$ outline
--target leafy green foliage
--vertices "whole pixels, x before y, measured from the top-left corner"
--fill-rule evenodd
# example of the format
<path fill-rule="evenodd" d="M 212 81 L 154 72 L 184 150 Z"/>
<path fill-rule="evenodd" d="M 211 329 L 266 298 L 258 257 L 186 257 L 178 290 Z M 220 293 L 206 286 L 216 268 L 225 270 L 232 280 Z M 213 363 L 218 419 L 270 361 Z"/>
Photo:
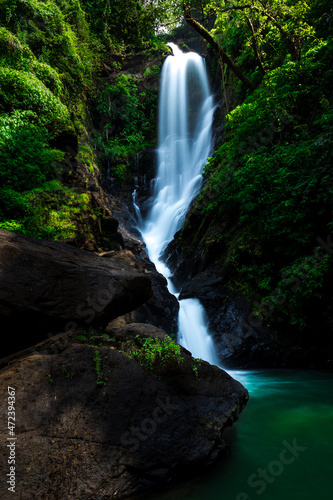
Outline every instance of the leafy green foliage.
<path fill-rule="evenodd" d="M 262 61 L 271 67 L 282 62 L 288 53 L 294 61 L 301 58 L 300 52 L 304 43 L 314 35 L 314 28 L 306 21 L 311 6 L 305 1 L 287 0 L 283 2 L 276 0 L 263 1 L 257 0 L 250 2 L 246 0 L 240 0 L 235 5 L 226 0 L 212 0 L 207 2 L 201 2 L 201 10 L 206 15 L 214 14 L 216 18 L 214 29 L 214 33 L 221 41 L 229 53 L 240 62 L 245 62 L 254 55 L 252 49 L 255 41 Z"/>
<path fill-rule="evenodd" d="M 52 127 L 55 132 L 58 132 L 69 127 L 69 114 L 67 108 L 60 101 L 39 79 L 30 73 L 6 68 L 0 68 L 0 111 L 7 112 L 17 109 L 26 110 L 30 110 L 36 113 L 35 119 L 40 124 Z"/>
<path fill-rule="evenodd" d="M 128 340 L 123 343 L 120 350 L 129 357 L 135 359 L 147 369 L 152 370 L 157 367 L 165 367 L 168 363 L 175 362 L 180 365 L 183 361 L 181 353 L 181 347 L 167 335 L 164 340 L 157 338 L 149 338 L 144 339 L 137 335 L 134 340 Z"/>
<path fill-rule="evenodd" d="M 87 14 L 88 19 L 94 32 L 98 33 L 101 37 L 106 48 L 115 51 L 133 50 L 138 51 L 151 47 L 158 47 L 159 43 L 156 37 L 156 33 L 163 23 L 168 23 L 173 22 L 179 13 L 180 7 L 180 2 L 173 0 L 156 0 L 152 1 L 136 0 L 129 0 L 125 2 L 121 0 L 109 0 L 94 2 L 87 0 L 81 0 L 81 3 Z"/>
<path fill-rule="evenodd" d="M 83 110 L 88 93 L 93 91 L 94 78 L 101 59 L 102 46 L 98 41 L 97 34 L 92 33 L 79 1 L 4 0 L 0 4 L 0 177 L 1 184 L 0 203 L 0 227 L 26 235 L 51 239 L 66 239 L 85 235 L 90 239 L 91 231 L 89 224 L 95 224 L 96 214 L 81 201 L 81 195 L 74 191 L 63 189 L 57 178 L 61 179 L 64 166 L 64 153 L 54 148 L 54 142 L 66 149 L 64 141 L 57 138 L 60 134 L 74 136 L 74 125 L 77 133 L 87 134 L 82 122 L 87 119 Z M 84 163 L 93 175 L 95 166 L 93 153 L 81 144 L 77 161 Z"/>
<path fill-rule="evenodd" d="M 1 186 L 23 192 L 38 187 L 55 177 L 56 173 L 52 163 L 59 161 L 63 158 L 63 153 L 57 150 L 50 148 L 49 143 L 52 137 L 45 128 L 30 122 L 34 120 L 37 121 L 37 115 L 29 111 L 16 111 L 9 115 L 4 114 L 0 115 L 0 178 Z"/>
<path fill-rule="evenodd" d="M 202 224 L 211 231 L 216 224 L 220 229 L 219 234 L 214 233 L 212 241 L 206 232 L 206 246 L 218 245 L 229 285 L 243 292 L 251 301 L 255 300 L 268 314 L 261 313 L 262 320 L 273 325 L 293 325 L 294 330 L 310 332 L 318 320 L 314 315 L 314 311 L 320 311 L 323 325 L 330 321 L 330 308 L 324 298 L 331 295 L 327 292 L 327 285 L 333 270 L 331 259 L 312 266 L 311 271 L 295 290 L 288 288 L 284 275 L 296 277 L 305 273 L 298 268 L 312 255 L 317 244 L 316 237 L 326 238 L 333 228 L 333 179 L 331 174 L 332 162 L 332 98 L 333 74 L 332 70 L 333 50 L 332 40 L 313 42 L 300 61 L 288 61 L 267 73 L 261 86 L 229 114 L 227 118 L 225 141 L 209 161 L 206 168 L 208 182 L 199 202 L 204 215 L 211 222 Z M 274 301 L 274 290 L 286 294 L 282 304 Z"/>
<path fill-rule="evenodd" d="M 107 382 L 108 378 L 105 374 L 106 364 L 102 359 L 100 350 L 96 348 L 95 350 L 94 348 L 94 355 L 93 359 L 95 363 L 96 372 L 97 376 L 97 385 L 104 385 L 106 381 Z"/>
<path fill-rule="evenodd" d="M 92 85 L 92 78 L 100 45 L 90 36 L 88 25 L 79 3 L 75 0 L 67 2 L 60 1 L 22 0 L 3 0 L 0 10 L 0 23 L 18 36 L 22 43 L 26 43 L 38 60 L 51 66 L 61 75 L 67 97 L 74 97 L 86 87 Z"/>
<path fill-rule="evenodd" d="M 105 168 L 111 163 L 111 173 L 119 182 L 125 182 L 131 179 L 132 174 L 131 170 L 137 153 L 143 150 L 155 140 L 156 134 L 156 111 L 157 96 L 156 91 L 147 89 L 140 93 L 138 81 L 135 77 L 122 74 L 112 83 L 107 85 L 99 95 L 96 106 L 100 119 L 100 123 L 105 124 L 101 132 L 96 133 L 95 148 L 101 152 L 100 159 Z"/>
<path fill-rule="evenodd" d="M 194 358 L 193 361 L 192 369 L 197 379 L 199 375 L 199 367 L 201 366 L 202 360 L 203 359 L 198 358 Z"/>
<path fill-rule="evenodd" d="M 94 239 L 93 232 L 99 216 L 88 203 L 83 203 L 80 192 L 62 187 L 63 182 L 71 183 L 77 177 L 76 164 L 81 172 L 96 177 L 97 158 L 88 138 L 91 133 L 91 121 L 87 111 L 87 102 L 92 99 L 98 102 L 98 114 L 96 146 L 103 167 L 111 161 L 114 177 L 124 184 L 131 177 L 131 170 L 136 153 L 154 140 L 156 124 L 155 105 L 157 96 L 155 91 L 139 89 L 136 79 L 121 78 L 100 92 L 98 82 L 102 58 L 109 64 L 108 60 L 114 53 L 125 55 L 126 50 L 136 51 L 149 49 L 156 54 L 162 54 L 166 48 L 155 36 L 156 26 L 165 14 L 156 2 L 133 0 L 127 2 L 100 0 L 94 2 L 82 0 L 1 0 L 0 8 L 0 227 L 33 237 L 52 239 L 76 239 L 89 242 Z M 76 142 L 76 134 L 80 148 L 71 169 L 63 152 L 55 149 L 54 144 L 71 154 L 73 150 L 66 143 L 67 137 L 71 144 Z M 110 98 L 116 112 L 103 108 Z M 116 71 L 121 68 L 121 63 L 114 61 Z M 108 124 L 104 127 L 99 125 L 103 119 Z"/>
<path fill-rule="evenodd" d="M 38 61 L 27 44 L 21 41 L 9 31 L 5 28 L 0 28 L 0 66 L 32 73 L 48 88 L 56 95 L 59 96 L 62 91 L 62 84 L 58 72 L 48 64 Z"/>
<path fill-rule="evenodd" d="M 56 177 L 57 172 L 53 164 L 62 160 L 63 153 L 55 149 L 50 149 L 49 142 L 52 137 L 46 129 L 34 123 L 37 119 L 37 115 L 29 111 L 16 111 L 9 115 L 1 114 L 0 118 L 0 228 L 21 232 L 23 219 L 28 219 L 32 212 L 25 192 L 39 188 Z"/>
<path fill-rule="evenodd" d="M 97 384 L 104 384 L 107 380 L 106 373 L 107 365 L 102 356 L 104 348 L 110 349 L 115 349 L 131 359 L 138 361 L 146 370 L 155 372 L 156 377 L 167 368 L 177 365 L 183 364 L 183 358 L 180 345 L 175 342 L 172 338 L 166 335 L 163 339 L 151 337 L 142 337 L 138 334 L 133 338 L 112 337 L 108 334 L 101 331 L 96 331 L 91 326 L 88 330 L 82 329 L 75 339 L 80 342 L 93 348 L 94 354 L 94 359 L 97 376 Z M 198 359 L 194 361 L 194 366 L 199 367 L 202 360 Z M 197 370 L 193 367 L 193 371 L 197 374 Z M 106 361 L 107 356 L 103 357 Z"/>

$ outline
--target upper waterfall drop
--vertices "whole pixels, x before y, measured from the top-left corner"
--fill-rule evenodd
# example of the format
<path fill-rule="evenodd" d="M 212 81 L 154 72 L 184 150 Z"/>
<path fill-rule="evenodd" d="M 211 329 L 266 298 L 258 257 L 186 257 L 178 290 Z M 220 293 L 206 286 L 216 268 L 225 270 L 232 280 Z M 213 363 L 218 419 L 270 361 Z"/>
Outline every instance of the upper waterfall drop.
<path fill-rule="evenodd" d="M 174 55 L 168 56 L 162 68 L 159 107 L 159 125 L 158 170 L 153 193 L 155 200 L 152 208 L 142 229 L 143 238 L 147 246 L 150 259 L 155 263 L 159 271 L 165 274 L 167 270 L 160 260 L 163 251 L 183 224 L 185 216 L 191 202 L 201 189 L 203 167 L 211 151 L 212 144 L 211 135 L 211 128 L 214 111 L 213 99 L 210 93 L 204 60 L 197 53 L 183 53 L 175 44 L 169 43 Z"/>

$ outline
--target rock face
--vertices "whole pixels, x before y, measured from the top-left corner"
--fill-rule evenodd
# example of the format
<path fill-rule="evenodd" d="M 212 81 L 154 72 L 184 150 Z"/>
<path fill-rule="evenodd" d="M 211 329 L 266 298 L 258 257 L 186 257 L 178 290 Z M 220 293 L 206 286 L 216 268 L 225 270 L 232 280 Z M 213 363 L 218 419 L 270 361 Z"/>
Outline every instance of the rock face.
<path fill-rule="evenodd" d="M 134 217 L 133 208 L 128 204 L 118 198 L 110 197 L 112 212 L 119 222 L 119 231 L 122 236 L 124 248 L 132 252 L 144 268 L 149 274 L 152 285 L 153 295 L 148 301 L 138 308 L 120 317 L 115 320 L 115 326 L 121 326 L 131 323 L 147 323 L 152 324 L 164 330 L 169 334 L 176 335 L 178 327 L 178 317 L 179 305 L 177 299 L 168 291 L 167 284 L 167 280 L 156 269 L 155 265 L 149 260 L 145 245 L 140 238 L 142 238 L 137 228 L 137 222 Z M 116 253 L 112 253 L 112 258 L 118 258 Z"/>
<path fill-rule="evenodd" d="M 48 331 L 55 332 L 81 325 L 87 326 L 94 323 L 107 324 L 111 319 L 131 311 L 147 301 L 152 295 L 151 283 L 148 274 L 143 271 L 142 264 L 131 254 L 124 257 L 120 263 L 112 259 L 104 259 L 94 254 L 78 249 L 66 244 L 26 238 L 4 231 L 0 231 L 0 314 L 3 330 L 10 329 L 11 333 L 21 337 L 26 331 L 30 337 L 26 345 L 31 345 L 45 337 Z M 11 352 L 19 348 L 15 345 Z"/>
<path fill-rule="evenodd" d="M 223 266 L 215 263 L 220 256 L 222 249 L 218 241 L 207 246 L 202 243 L 206 241 L 204 234 L 210 230 L 202 222 L 201 210 L 194 204 L 187 215 L 184 227 L 176 234 L 174 239 L 168 246 L 164 255 L 167 265 L 174 271 L 173 280 L 181 290 L 179 299 L 192 298 L 198 298 L 206 310 L 209 329 L 214 339 L 218 357 L 225 368 L 244 369 L 290 366 L 285 346 L 281 345 L 263 325 L 257 323 L 251 315 L 251 304 L 240 294 L 236 294 L 225 285 Z"/>
<path fill-rule="evenodd" d="M 213 264 L 183 283 L 179 299 L 192 298 L 198 298 L 203 305 L 207 314 L 208 326 L 214 340 L 218 357 L 222 366 L 229 369 L 291 368 L 305 369 L 310 368 L 322 369 L 331 368 L 331 359 L 328 353 L 326 344 L 315 345 L 302 341 L 289 340 L 287 336 L 282 340 L 273 336 L 269 329 L 254 318 L 251 313 L 251 304 L 240 295 L 233 292 L 225 286 L 221 267 Z"/>
<path fill-rule="evenodd" d="M 218 354 L 225 368 L 252 368 L 268 366 L 274 366 L 280 348 L 270 333 L 261 326 L 252 326 L 250 317 L 251 308 L 249 303 L 243 298 L 231 292 L 224 284 L 222 270 L 217 266 L 211 266 L 184 284 L 179 299 L 196 297 L 201 301 L 207 313 L 209 328 L 213 335 Z"/>
<path fill-rule="evenodd" d="M 118 499 L 146 490 L 203 465 L 215 459 L 223 449 L 221 438 L 223 429 L 237 419 L 248 398 L 247 391 L 222 370 L 205 362 L 197 366 L 187 351 L 182 349 L 182 362 L 176 359 L 151 371 L 110 344 L 102 334 L 82 343 L 74 332 L 58 335 L 22 353 L 0 361 L 0 390 L 4 396 L 0 401 L 1 415 L 7 414 L 7 400 L 8 386 L 15 389 L 16 426 L 14 430 L 17 461 L 15 465 L 15 493 L 23 500 L 35 499 L 54 500 L 76 500 Z M 119 329 L 107 329 L 113 338 L 112 342 L 149 337 L 164 338 L 164 333 L 151 325 L 132 325 Z M 10 448 L 1 446 L 0 458 L 2 478 L 9 470 L 7 463 Z M 7 482 L 1 481 L 0 498 L 11 498 Z M 7 444 L 8 430 L 2 426 L 1 441 Z M 102 370 L 105 378 L 101 384 L 96 384 Z"/>

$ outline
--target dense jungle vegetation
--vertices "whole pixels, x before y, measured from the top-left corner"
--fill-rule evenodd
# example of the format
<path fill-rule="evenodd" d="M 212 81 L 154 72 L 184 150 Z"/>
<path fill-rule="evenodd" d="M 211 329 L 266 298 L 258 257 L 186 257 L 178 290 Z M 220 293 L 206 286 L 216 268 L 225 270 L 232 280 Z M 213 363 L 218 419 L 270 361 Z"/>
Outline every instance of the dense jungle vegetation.
<path fill-rule="evenodd" d="M 220 102 L 225 118 L 224 130 L 205 169 L 206 184 L 193 210 L 200 217 L 189 218 L 178 238 L 178 243 L 189 258 L 201 251 L 207 265 L 213 262 L 222 263 L 226 282 L 233 290 L 243 293 L 253 304 L 252 324 L 264 322 L 277 330 L 311 338 L 314 330 L 327 334 L 333 327 L 331 280 L 333 272 L 331 239 L 333 199 L 332 154 L 333 126 L 333 48 L 332 39 L 333 11 L 330 0 L 225 0 L 197 1 L 157 0 L 47 0 L 0 0 L 0 228 L 37 238 L 64 239 L 74 237 L 80 229 L 80 218 L 84 212 L 91 218 L 97 218 L 84 185 L 78 181 L 79 166 L 84 166 L 86 184 L 109 166 L 119 185 L 131 185 L 133 160 L 137 153 L 156 142 L 157 90 L 142 87 L 137 78 L 122 71 L 125 59 L 140 53 L 143 59 L 163 58 L 168 52 L 165 32 L 180 33 L 184 23 L 207 41 L 215 65 L 222 68 Z M 144 78 L 157 78 L 161 65 L 146 67 Z"/>
<path fill-rule="evenodd" d="M 136 0 L 125 2 L 118 0 L 98 0 L 90 2 L 83 0 L 1 0 L 0 6 L 0 228 L 33 237 L 51 239 L 66 239 L 75 237 L 83 226 L 83 213 L 91 220 L 99 217 L 89 202 L 86 190 L 91 178 L 99 178 L 98 168 L 103 169 L 108 161 L 112 160 L 115 178 L 125 181 L 133 156 L 155 140 L 157 92 L 140 90 L 137 78 L 119 73 L 124 57 L 139 53 L 148 60 L 168 53 L 168 48 L 154 35 L 159 10 Z M 102 72 L 105 65 L 115 78 L 102 78 Z M 157 72 L 155 67 L 148 67 L 145 75 L 147 79 Z"/>
<path fill-rule="evenodd" d="M 204 254 L 205 264 L 215 261 L 223 264 L 226 283 L 235 291 L 243 293 L 253 304 L 253 313 L 249 318 L 250 325 L 268 324 L 281 334 L 311 340 L 320 330 L 324 342 L 329 342 L 333 321 L 331 282 L 333 273 L 331 237 L 333 226 L 332 212 L 333 206 L 332 146 L 333 132 L 333 46 L 332 42 L 333 10 L 329 1 L 248 1 L 238 2 L 211 2 L 203 11 L 204 16 L 213 12 L 217 18 L 212 32 L 217 42 L 243 72 L 253 86 L 254 90 L 238 80 L 236 92 L 238 105 L 227 112 L 223 139 L 205 169 L 206 185 L 192 213 L 200 214 L 198 227 L 193 228 L 193 220 L 198 221 L 197 217 L 190 218 L 178 238 L 185 255 Z M 224 64 L 226 71 L 222 93 L 230 91 L 230 82 L 231 66 Z"/>

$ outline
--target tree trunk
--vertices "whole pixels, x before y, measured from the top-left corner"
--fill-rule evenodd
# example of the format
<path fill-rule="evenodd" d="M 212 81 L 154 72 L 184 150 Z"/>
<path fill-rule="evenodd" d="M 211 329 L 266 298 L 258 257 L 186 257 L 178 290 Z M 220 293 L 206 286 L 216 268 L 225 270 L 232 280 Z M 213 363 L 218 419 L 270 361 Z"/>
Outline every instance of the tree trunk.
<path fill-rule="evenodd" d="M 240 69 L 234 62 L 226 53 L 220 45 L 208 31 L 198 22 L 192 17 L 191 13 L 191 9 L 189 5 L 184 5 L 184 14 L 186 22 L 191 26 L 213 47 L 218 53 L 222 60 L 233 72 L 243 83 L 245 87 L 252 91 L 255 90 L 255 86 L 252 83 L 243 73 Z"/>
<path fill-rule="evenodd" d="M 259 69 L 262 75 L 265 75 L 266 72 L 262 62 L 258 48 L 257 42 L 255 36 L 255 30 L 252 22 L 250 18 L 246 18 L 252 34 L 251 43 L 252 41 L 252 46 L 255 56 Z"/>

